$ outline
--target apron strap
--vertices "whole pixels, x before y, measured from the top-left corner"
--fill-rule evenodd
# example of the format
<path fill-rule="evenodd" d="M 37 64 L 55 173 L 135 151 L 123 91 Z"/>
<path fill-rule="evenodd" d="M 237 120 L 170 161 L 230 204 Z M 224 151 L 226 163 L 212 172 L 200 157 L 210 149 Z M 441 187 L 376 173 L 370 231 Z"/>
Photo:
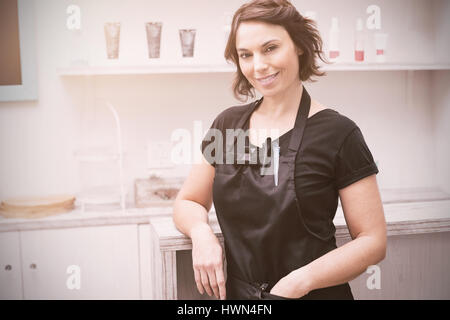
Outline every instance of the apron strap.
<path fill-rule="evenodd" d="M 303 136 L 304 130 L 306 126 L 306 123 L 310 109 L 311 99 L 306 89 L 302 86 L 303 89 L 299 109 L 297 113 L 295 124 L 291 137 L 289 145 L 289 151 L 296 154 L 300 147 Z"/>
<path fill-rule="evenodd" d="M 300 147 L 303 135 L 310 109 L 311 99 L 305 87 L 302 84 L 302 95 L 298 111 L 297 112 L 295 124 L 290 140 L 288 150 L 287 162 L 292 163 L 295 159 L 296 154 Z M 263 97 L 261 99 L 254 101 L 245 113 L 239 120 L 236 126 L 237 129 L 243 129 L 245 123 L 248 119 L 251 114 L 263 100 Z M 235 136 L 233 140 L 233 143 L 227 144 L 227 152 L 234 152 L 234 147 L 239 138 Z M 245 133 L 244 130 L 241 135 Z"/>
<path fill-rule="evenodd" d="M 230 142 L 227 141 L 226 148 L 226 152 L 229 153 L 233 152 L 234 154 L 234 147 L 238 140 L 243 138 L 240 137 L 245 134 L 244 125 L 247 120 L 251 114 L 263 100 L 263 98 L 260 98 L 260 99 L 253 102 L 251 104 L 247 110 L 244 114 L 239 120 L 237 124 L 234 129 L 236 130 L 241 128 L 242 132 L 239 132 L 238 137 L 234 136 L 233 140 L 234 141 Z"/>

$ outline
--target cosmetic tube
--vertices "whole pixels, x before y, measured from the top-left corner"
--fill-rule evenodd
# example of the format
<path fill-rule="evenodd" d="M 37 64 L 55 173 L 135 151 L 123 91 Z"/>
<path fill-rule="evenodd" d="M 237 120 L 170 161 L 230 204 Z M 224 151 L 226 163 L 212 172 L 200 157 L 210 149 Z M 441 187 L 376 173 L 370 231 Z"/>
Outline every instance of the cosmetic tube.
<path fill-rule="evenodd" d="M 226 45 L 228 41 L 231 30 L 231 26 L 233 17 L 232 13 L 228 12 L 227 11 L 224 15 L 224 24 L 222 30 L 223 28 L 224 42 L 224 50 L 226 47 Z"/>
<path fill-rule="evenodd" d="M 194 47 L 195 43 L 196 29 L 180 29 L 179 32 L 181 45 L 182 49 L 182 53 L 183 57 L 193 57 L 194 55 Z"/>
<path fill-rule="evenodd" d="M 105 39 L 106 39 L 107 57 L 109 59 L 118 59 L 119 53 L 120 31 L 121 24 L 119 23 L 112 22 L 110 23 L 105 23 L 104 27 Z"/>
<path fill-rule="evenodd" d="M 332 18 L 332 23 L 329 35 L 329 55 L 330 61 L 337 61 L 339 57 L 340 53 L 339 48 L 339 27 L 338 20 L 337 16 Z"/>
<path fill-rule="evenodd" d="M 387 62 L 386 61 L 386 48 L 387 44 L 388 34 L 382 33 L 376 33 L 374 36 L 375 43 L 376 57 L 376 62 L 381 63 Z"/>
<path fill-rule="evenodd" d="M 364 60 L 365 46 L 365 42 L 363 28 L 363 21 L 360 17 L 359 19 L 358 17 L 356 25 L 355 40 L 355 53 L 354 51 L 355 57 L 355 61 L 358 62 L 363 62 Z"/>
<path fill-rule="evenodd" d="M 148 56 L 150 59 L 155 58 L 159 58 L 160 56 L 160 47 L 161 39 L 162 23 L 160 22 L 149 22 L 145 24 L 146 28 L 147 40 L 148 52 Z"/>

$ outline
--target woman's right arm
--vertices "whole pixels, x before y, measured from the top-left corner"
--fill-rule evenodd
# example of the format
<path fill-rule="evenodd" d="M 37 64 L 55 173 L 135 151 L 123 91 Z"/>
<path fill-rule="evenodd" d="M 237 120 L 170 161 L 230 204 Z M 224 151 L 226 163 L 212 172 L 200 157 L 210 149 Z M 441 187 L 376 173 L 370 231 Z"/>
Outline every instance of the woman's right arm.
<path fill-rule="evenodd" d="M 173 215 L 173 220 L 178 230 L 191 238 L 193 247 L 192 252 L 194 275 L 198 290 L 202 294 L 206 291 L 210 297 L 213 293 L 218 298 L 225 299 L 225 282 L 223 268 L 223 258 L 222 247 L 217 239 L 208 223 L 208 213 L 212 204 L 212 188 L 215 172 L 215 168 L 203 158 L 202 163 L 193 165 L 187 178 L 177 196 L 175 201 Z"/>

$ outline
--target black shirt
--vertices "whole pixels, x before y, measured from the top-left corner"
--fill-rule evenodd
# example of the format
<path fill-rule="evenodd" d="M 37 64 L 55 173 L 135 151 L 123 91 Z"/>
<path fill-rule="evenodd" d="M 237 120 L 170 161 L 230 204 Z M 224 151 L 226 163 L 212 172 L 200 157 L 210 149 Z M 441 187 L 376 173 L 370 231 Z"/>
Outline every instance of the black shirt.
<path fill-rule="evenodd" d="M 332 109 L 323 109 L 307 119 L 303 140 L 296 158 L 295 169 L 295 184 L 296 192 L 302 212 L 313 230 L 324 224 L 332 224 L 338 204 L 338 190 L 372 174 L 377 174 L 378 170 L 371 153 L 358 126 L 352 120 Z M 211 128 L 220 130 L 224 138 L 223 144 L 225 148 L 226 129 L 234 129 L 242 116 L 251 104 L 230 107 L 220 113 L 212 123 Z M 292 129 L 279 137 L 280 153 L 284 154 L 287 150 L 292 131 Z M 206 146 L 218 141 L 204 137 L 201 146 L 202 153 Z M 249 129 L 249 119 L 243 129 Z M 219 165 L 212 161 L 213 167 Z"/>

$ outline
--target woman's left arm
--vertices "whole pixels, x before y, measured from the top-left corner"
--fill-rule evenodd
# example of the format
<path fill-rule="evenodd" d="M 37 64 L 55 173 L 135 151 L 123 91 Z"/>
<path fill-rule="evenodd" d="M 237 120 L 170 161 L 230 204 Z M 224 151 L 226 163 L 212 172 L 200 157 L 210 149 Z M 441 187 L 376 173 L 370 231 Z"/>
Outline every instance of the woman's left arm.
<path fill-rule="evenodd" d="M 301 297 L 313 290 L 338 285 L 350 281 L 362 273 L 371 265 L 377 264 L 384 259 L 386 252 L 387 239 L 385 218 L 375 173 L 339 190 L 339 194 L 345 218 L 352 240 L 344 245 L 333 250 L 308 264 L 292 272 L 283 278 L 272 288 L 271 293 L 287 297 Z"/>

